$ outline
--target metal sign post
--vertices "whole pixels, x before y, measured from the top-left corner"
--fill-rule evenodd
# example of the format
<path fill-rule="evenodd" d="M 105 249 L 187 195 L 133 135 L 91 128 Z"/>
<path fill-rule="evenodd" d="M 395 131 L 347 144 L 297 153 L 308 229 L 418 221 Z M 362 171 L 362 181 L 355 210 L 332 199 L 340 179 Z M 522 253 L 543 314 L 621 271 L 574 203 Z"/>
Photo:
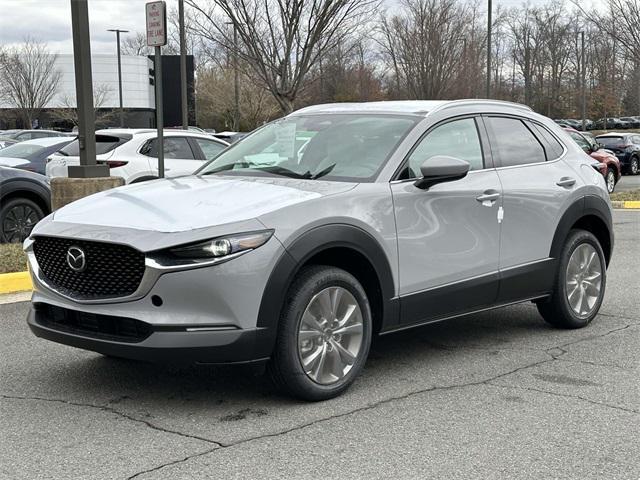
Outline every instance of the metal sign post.
<path fill-rule="evenodd" d="M 158 175 L 161 179 L 165 177 L 164 159 L 163 118 L 162 64 L 161 53 L 161 47 L 167 43 L 166 14 L 166 5 L 164 1 L 155 1 L 146 4 L 146 23 L 147 45 L 155 48 L 154 66 L 155 76 L 156 124 L 157 128 Z"/>

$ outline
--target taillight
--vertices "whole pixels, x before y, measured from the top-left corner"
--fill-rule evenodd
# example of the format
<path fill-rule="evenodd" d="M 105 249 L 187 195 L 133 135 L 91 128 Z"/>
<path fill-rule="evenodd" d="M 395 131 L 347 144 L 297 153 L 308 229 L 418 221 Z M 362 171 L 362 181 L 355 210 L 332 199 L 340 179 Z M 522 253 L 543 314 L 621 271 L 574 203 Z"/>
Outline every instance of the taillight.
<path fill-rule="evenodd" d="M 110 169 L 115 168 L 122 167 L 128 164 L 128 162 L 126 161 L 110 160 L 107 160 L 103 161 L 98 161 L 97 163 L 105 165 L 107 165 Z"/>

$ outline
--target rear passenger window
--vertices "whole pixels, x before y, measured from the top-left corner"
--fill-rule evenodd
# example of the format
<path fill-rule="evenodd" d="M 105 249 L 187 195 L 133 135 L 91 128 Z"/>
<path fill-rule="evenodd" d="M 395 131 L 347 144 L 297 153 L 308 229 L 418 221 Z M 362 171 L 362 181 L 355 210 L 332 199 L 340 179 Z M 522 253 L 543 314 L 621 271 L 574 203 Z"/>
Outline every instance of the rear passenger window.
<path fill-rule="evenodd" d="M 555 160 L 561 156 L 564 150 L 562 144 L 544 127 L 538 124 L 531 122 L 527 122 L 527 125 L 532 127 L 540 142 L 542 143 L 546 153 L 547 161 Z M 588 149 L 588 142 L 587 147 Z"/>
<path fill-rule="evenodd" d="M 514 166 L 534 163 L 545 162 L 546 158 L 545 152 L 543 146 L 525 124 L 520 119 L 501 117 L 487 117 L 487 121 L 493 133 L 491 146 L 492 152 L 499 162 L 499 166 Z"/>

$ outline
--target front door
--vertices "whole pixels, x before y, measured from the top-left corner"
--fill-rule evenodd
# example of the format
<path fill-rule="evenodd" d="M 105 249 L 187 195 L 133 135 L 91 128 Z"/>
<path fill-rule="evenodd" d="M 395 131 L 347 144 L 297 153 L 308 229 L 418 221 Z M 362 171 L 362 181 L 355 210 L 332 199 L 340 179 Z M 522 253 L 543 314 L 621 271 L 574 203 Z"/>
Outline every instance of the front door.
<path fill-rule="evenodd" d="M 497 297 L 500 233 L 501 185 L 489 155 L 485 154 L 486 142 L 480 134 L 482 126 L 476 118 L 468 117 L 439 124 L 427 132 L 414 148 L 400 174 L 399 180 L 391 183 L 397 229 L 399 258 L 399 290 L 401 306 L 401 324 L 420 323 L 491 305 Z M 437 184 L 425 191 L 414 186 L 414 179 L 419 177 L 421 163 L 437 154 L 460 158 L 470 163 L 471 169 L 465 178 L 455 181 Z"/>

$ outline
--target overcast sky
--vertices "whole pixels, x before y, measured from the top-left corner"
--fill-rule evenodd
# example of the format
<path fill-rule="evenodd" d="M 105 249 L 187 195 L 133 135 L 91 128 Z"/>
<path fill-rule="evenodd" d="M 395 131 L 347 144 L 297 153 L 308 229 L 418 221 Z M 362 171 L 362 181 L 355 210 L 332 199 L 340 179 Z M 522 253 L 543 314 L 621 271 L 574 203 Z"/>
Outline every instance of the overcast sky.
<path fill-rule="evenodd" d="M 70 6 L 70 0 L 0 0 L 0 41 L 3 45 L 18 43 L 27 35 L 46 42 L 52 51 L 60 53 L 72 53 Z M 147 0 L 89 0 L 89 15 L 92 53 L 115 53 L 115 34 L 106 30 L 116 28 L 133 31 L 145 31 L 144 6 Z M 499 5 L 505 8 L 522 5 L 524 0 L 493 0 L 494 9 Z M 584 0 L 583 4 L 601 5 L 606 0 Z M 167 0 L 168 9 L 177 8 L 177 0 Z M 547 0 L 528 0 L 531 5 L 546 3 Z M 399 0 L 385 0 L 386 5 L 392 7 Z M 565 0 L 569 7 L 572 2 Z"/>

